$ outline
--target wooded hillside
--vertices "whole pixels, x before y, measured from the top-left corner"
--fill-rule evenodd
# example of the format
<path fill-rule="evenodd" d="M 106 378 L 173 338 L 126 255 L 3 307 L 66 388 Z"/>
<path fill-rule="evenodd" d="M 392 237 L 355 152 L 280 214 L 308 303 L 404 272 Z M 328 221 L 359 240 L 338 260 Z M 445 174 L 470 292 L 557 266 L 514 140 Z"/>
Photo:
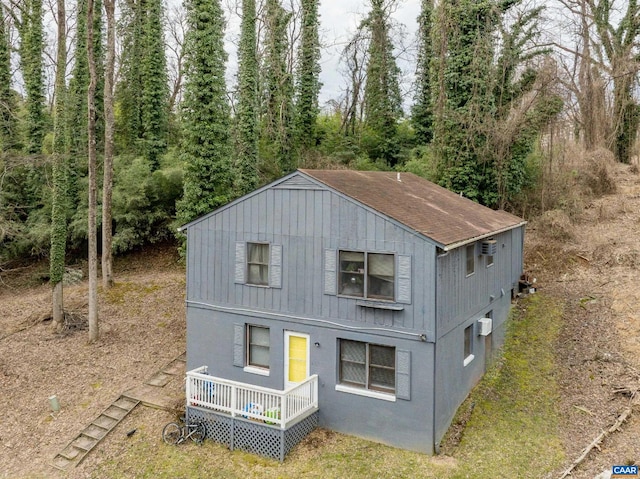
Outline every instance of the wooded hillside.
<path fill-rule="evenodd" d="M 569 209 L 578 195 L 572 188 L 586 176 L 600 176 L 597 158 L 612 154 L 618 162 L 629 163 L 636 154 L 639 8 L 637 1 L 557 0 L 538 7 L 522 0 L 423 0 L 416 18 L 417 38 L 402 37 L 403 27 L 394 17 L 399 0 L 370 0 L 341 53 L 342 94 L 320 105 L 321 57 L 336 46 L 321 43 L 323 33 L 318 0 L 244 0 L 233 7 L 220 1 L 189 0 L 171 7 L 158 0 L 116 2 L 112 0 L 1 0 L 0 11 L 0 268 L 8 269 L 18 260 L 51 255 L 53 283 L 57 283 L 66 261 L 91 252 L 90 232 L 103 233 L 94 250 L 120 253 L 174 236 L 176 227 L 298 167 L 392 169 L 417 173 L 485 205 L 507 209 L 526 217 L 554 208 Z M 237 54 L 230 58 L 223 48 L 230 35 L 238 38 Z M 229 65 L 238 66 L 235 81 L 227 82 L 225 73 Z M 230 33 L 226 21 L 240 25 L 239 35 Z M 90 220 L 91 198 L 95 198 L 94 222 Z M 102 265 L 108 275 L 110 257 Z M 410 71 L 401 71 L 408 58 Z"/>

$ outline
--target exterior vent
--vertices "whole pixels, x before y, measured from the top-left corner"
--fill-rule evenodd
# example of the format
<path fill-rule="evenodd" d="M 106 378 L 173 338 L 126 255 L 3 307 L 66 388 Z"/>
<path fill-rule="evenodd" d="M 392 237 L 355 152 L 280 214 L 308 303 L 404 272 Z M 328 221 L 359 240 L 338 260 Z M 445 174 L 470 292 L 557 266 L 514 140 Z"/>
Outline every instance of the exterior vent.
<path fill-rule="evenodd" d="M 478 320 L 478 334 L 481 336 L 488 336 L 492 331 L 492 318 L 482 318 Z"/>
<path fill-rule="evenodd" d="M 492 256 L 496 254 L 497 248 L 497 244 L 496 240 L 486 240 L 481 243 L 481 254 L 483 255 Z"/>

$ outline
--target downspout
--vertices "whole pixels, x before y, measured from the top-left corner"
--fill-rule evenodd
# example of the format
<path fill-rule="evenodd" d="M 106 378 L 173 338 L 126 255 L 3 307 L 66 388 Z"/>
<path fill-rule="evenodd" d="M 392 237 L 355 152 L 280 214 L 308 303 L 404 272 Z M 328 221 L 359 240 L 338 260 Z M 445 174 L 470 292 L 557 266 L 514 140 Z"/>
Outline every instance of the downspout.
<path fill-rule="evenodd" d="M 432 437 L 434 452 L 437 456 L 440 452 L 440 442 L 435 440 L 436 436 L 436 376 L 437 370 L 436 365 L 437 353 L 436 355 L 437 347 L 437 341 L 438 337 L 437 333 L 438 321 L 438 258 L 437 247 L 434 250 L 434 286 L 435 290 L 434 299 L 434 330 L 433 353 L 433 374 L 432 385 L 433 383 L 432 392 L 433 396 L 432 427 Z"/>

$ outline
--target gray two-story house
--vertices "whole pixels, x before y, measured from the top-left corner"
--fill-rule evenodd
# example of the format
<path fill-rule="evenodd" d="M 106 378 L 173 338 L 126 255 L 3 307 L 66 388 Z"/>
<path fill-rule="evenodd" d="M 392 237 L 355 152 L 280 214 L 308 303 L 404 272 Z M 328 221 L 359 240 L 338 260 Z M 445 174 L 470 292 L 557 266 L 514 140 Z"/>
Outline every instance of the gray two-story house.
<path fill-rule="evenodd" d="M 410 173 L 298 170 L 186 225 L 187 251 L 187 413 L 190 419 L 206 422 L 207 436 L 230 445 L 280 459 L 316 425 L 395 446 L 430 454 L 436 451 L 460 404 L 485 371 L 493 351 L 502 345 L 512 296 L 523 270 L 524 220 L 505 212 L 491 210 Z"/>

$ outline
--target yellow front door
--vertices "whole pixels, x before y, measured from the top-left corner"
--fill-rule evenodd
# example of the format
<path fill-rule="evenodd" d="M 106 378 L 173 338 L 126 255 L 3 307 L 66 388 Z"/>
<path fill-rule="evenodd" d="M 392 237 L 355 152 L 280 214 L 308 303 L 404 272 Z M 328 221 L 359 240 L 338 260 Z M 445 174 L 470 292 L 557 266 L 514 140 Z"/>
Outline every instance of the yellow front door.
<path fill-rule="evenodd" d="M 286 356 L 285 361 L 285 387 L 289 387 L 290 385 L 304 381 L 309 376 L 309 336 L 304 334 L 296 333 L 287 331 L 285 334 L 285 352 Z"/>

